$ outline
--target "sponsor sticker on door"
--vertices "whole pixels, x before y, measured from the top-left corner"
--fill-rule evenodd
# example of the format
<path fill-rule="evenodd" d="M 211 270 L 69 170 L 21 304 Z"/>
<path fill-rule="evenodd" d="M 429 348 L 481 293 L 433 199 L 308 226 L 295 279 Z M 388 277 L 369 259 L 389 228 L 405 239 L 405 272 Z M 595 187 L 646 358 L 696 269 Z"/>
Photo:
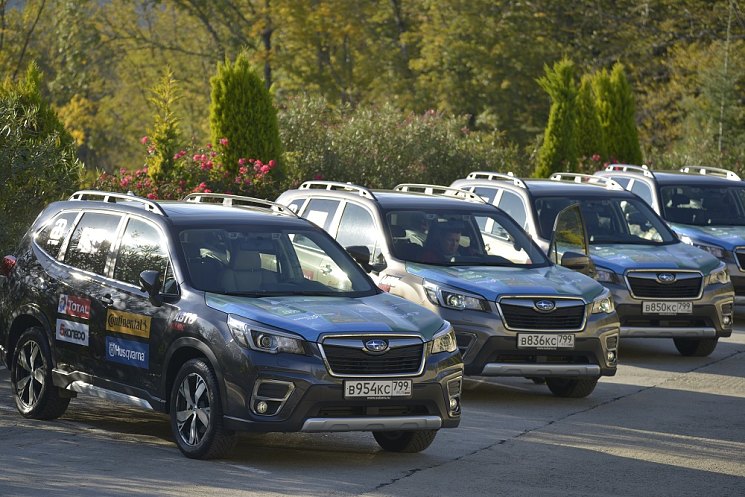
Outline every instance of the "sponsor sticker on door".
<path fill-rule="evenodd" d="M 151 317 L 139 314 L 107 309 L 106 331 L 116 332 L 146 338 L 150 338 Z"/>
<path fill-rule="evenodd" d="M 70 316 L 78 317 L 84 319 L 89 319 L 90 315 L 90 299 L 82 297 L 78 297 L 65 294 L 60 294 L 58 304 L 58 313 Z"/>
<path fill-rule="evenodd" d="M 62 341 L 84 346 L 89 346 L 89 328 L 87 324 L 58 319 L 56 323 L 56 339 Z"/>
<path fill-rule="evenodd" d="M 106 339 L 106 358 L 110 361 L 145 369 L 149 369 L 149 346 L 147 343 L 107 336 Z"/>

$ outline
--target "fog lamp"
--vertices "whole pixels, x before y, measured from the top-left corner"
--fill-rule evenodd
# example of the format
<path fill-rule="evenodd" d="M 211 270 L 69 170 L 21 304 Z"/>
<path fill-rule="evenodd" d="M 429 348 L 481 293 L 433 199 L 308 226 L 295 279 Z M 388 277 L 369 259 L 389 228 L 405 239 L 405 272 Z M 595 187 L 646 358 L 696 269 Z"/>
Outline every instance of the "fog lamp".
<path fill-rule="evenodd" d="M 268 404 L 264 401 L 258 401 L 256 405 L 256 412 L 260 414 L 262 414 L 266 413 L 268 408 Z"/>
<path fill-rule="evenodd" d="M 614 351 L 608 351 L 607 354 L 607 359 L 609 363 L 612 363 L 616 361 L 616 352 Z"/>

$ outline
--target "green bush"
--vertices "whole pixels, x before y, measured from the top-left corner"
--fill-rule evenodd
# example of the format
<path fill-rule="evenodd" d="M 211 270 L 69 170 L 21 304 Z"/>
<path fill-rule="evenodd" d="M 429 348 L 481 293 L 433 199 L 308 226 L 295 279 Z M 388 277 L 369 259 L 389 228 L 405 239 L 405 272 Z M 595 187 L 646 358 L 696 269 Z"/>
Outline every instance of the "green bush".
<path fill-rule="evenodd" d="M 529 169 L 515 146 L 507 144 L 500 133 L 473 132 L 466 129 L 466 117 L 450 117 L 430 111 L 422 115 L 402 113 L 389 105 L 378 108 L 345 108 L 335 111 L 329 110 L 322 99 L 295 99 L 287 102 L 279 115 L 283 142 L 286 152 L 284 162 L 287 186 L 295 186 L 304 180 L 317 179 L 354 182 L 372 188 L 389 188 L 403 182 L 447 184 L 473 170 L 511 170 L 524 175 Z"/>
<path fill-rule="evenodd" d="M 16 84 L 7 79 L 0 89 L 0 212 L 4 213 L 3 224 L 0 228 L 0 256 L 10 252 L 41 210 L 50 202 L 67 197 L 78 188 L 82 167 L 76 156 L 76 152 L 72 138 L 48 103 L 42 99 L 40 91 L 41 75 L 35 64 L 31 64 L 24 78 Z"/>

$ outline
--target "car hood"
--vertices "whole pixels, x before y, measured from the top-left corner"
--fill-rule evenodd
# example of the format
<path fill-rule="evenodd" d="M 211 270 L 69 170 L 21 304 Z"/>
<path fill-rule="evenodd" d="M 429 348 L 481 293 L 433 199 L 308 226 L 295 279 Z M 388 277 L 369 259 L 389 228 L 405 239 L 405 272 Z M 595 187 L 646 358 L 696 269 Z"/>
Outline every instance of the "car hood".
<path fill-rule="evenodd" d="M 696 226 L 677 224 L 671 224 L 671 228 L 680 236 L 687 236 L 694 241 L 701 242 L 718 246 L 730 251 L 739 246 L 745 246 L 745 226 Z"/>
<path fill-rule="evenodd" d="M 720 265 L 720 261 L 710 254 L 698 248 L 680 242 L 668 245 L 634 245 L 624 244 L 602 245 L 594 245 L 590 247 L 591 257 L 596 266 L 600 266 L 621 274 L 630 269 L 667 269 L 674 270 L 679 269 L 701 271 L 705 276 Z"/>
<path fill-rule="evenodd" d="M 504 295 L 557 296 L 579 296 L 589 303 L 604 291 L 603 287 L 593 279 L 580 273 L 555 265 L 539 268 L 488 267 L 482 266 L 437 266 L 412 263 L 406 263 L 407 272 L 431 282 L 480 295 L 492 302 Z"/>
<path fill-rule="evenodd" d="M 300 335 L 307 340 L 316 342 L 321 335 L 333 333 L 366 332 L 381 334 L 411 333 L 421 335 L 427 342 L 443 325 L 443 320 L 431 311 L 398 297 L 385 293 L 359 298 L 300 296 L 266 297 L 257 298 L 207 293 L 205 297 L 207 306 L 223 312 L 237 315 L 276 328 Z"/>

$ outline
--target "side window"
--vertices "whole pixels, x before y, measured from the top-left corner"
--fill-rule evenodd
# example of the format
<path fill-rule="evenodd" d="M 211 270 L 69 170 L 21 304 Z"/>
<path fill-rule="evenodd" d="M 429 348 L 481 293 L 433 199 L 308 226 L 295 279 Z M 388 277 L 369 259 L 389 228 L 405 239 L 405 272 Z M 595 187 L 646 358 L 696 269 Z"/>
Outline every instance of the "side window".
<path fill-rule="evenodd" d="M 36 236 L 36 241 L 37 245 L 53 258 L 56 258 L 59 254 L 62 244 L 72 229 L 76 218 L 79 212 L 75 211 L 71 212 L 65 212 L 57 216 L 42 229 Z"/>
<path fill-rule="evenodd" d="M 493 204 L 498 190 L 494 188 L 478 187 L 473 187 L 472 192 L 481 197 L 486 201 L 491 204 Z"/>
<path fill-rule="evenodd" d="M 526 210 L 522 200 L 518 195 L 506 190 L 503 193 L 498 206 L 500 208 L 513 218 L 520 226 L 525 227 L 527 216 Z"/>
<path fill-rule="evenodd" d="M 139 274 L 145 270 L 158 270 L 166 282 L 169 276 L 168 271 L 169 266 L 167 253 L 165 247 L 165 242 L 157 229 L 153 226 L 141 220 L 132 218 L 128 222 L 121 241 L 115 265 L 113 278 L 139 287 Z"/>
<path fill-rule="evenodd" d="M 73 233 L 65 255 L 65 263 L 80 269 L 103 275 L 107 256 L 111 245 L 112 235 L 116 230 L 122 216 L 102 213 L 89 213 L 84 214 Z"/>
<path fill-rule="evenodd" d="M 328 232 L 335 213 L 340 203 L 338 200 L 320 199 L 311 199 L 302 215 L 305 218 L 311 221 Z"/>
<path fill-rule="evenodd" d="M 611 176 L 611 179 L 615 181 L 621 185 L 624 189 L 628 189 L 629 181 L 630 183 L 630 178 L 625 177 Z"/>
<path fill-rule="evenodd" d="M 375 255 L 376 243 L 378 236 L 372 216 L 366 209 L 357 205 L 351 203 L 347 203 L 341 218 L 336 238 L 338 243 L 344 247 L 353 246 L 367 246 L 371 255 Z"/>
<path fill-rule="evenodd" d="M 634 193 L 643 199 L 648 205 L 652 205 L 653 200 L 652 195 L 651 189 L 646 183 L 636 180 L 631 185 L 630 191 Z"/>
<path fill-rule="evenodd" d="M 305 198 L 300 198 L 293 201 L 289 204 L 288 203 L 288 207 L 292 212 L 296 213 L 299 213 L 300 209 L 302 206 L 305 200 Z"/>

